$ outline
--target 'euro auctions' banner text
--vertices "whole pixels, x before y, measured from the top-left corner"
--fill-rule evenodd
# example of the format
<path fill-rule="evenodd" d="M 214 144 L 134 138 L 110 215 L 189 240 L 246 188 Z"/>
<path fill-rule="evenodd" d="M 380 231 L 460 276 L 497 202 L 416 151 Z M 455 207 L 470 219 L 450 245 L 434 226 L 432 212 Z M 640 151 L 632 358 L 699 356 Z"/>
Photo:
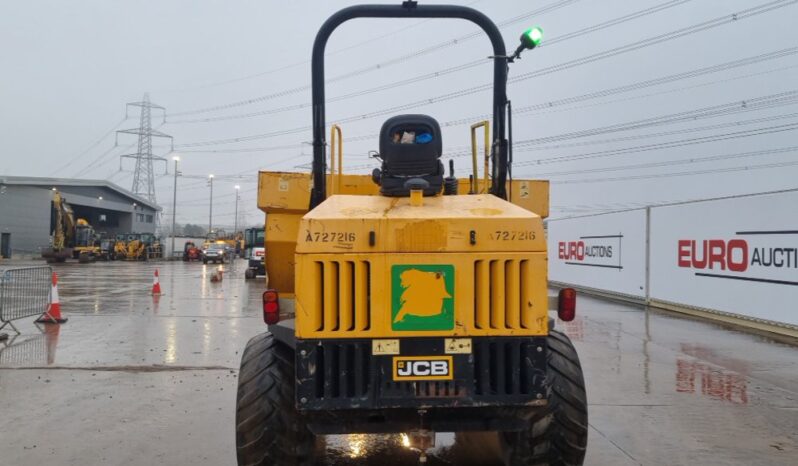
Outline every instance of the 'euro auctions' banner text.
<path fill-rule="evenodd" d="M 654 299 L 790 324 L 798 326 L 798 192 L 793 191 L 658 207 L 651 210 L 651 298 Z"/>
<path fill-rule="evenodd" d="M 548 221 L 549 269 L 549 278 L 553 281 L 638 297 L 645 297 L 645 210 L 630 211 L 584 217 L 554 220 Z"/>

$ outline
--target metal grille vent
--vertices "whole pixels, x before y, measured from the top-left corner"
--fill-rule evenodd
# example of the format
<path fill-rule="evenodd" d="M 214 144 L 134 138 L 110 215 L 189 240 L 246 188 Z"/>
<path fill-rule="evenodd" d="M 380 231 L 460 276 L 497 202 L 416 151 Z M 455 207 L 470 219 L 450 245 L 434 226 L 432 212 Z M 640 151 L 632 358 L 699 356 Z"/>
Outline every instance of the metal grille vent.
<path fill-rule="evenodd" d="M 371 321 L 371 281 L 370 277 L 371 269 L 369 261 L 315 261 L 316 291 L 315 302 L 321 305 L 317 308 L 316 325 L 317 331 L 365 331 L 370 329 Z"/>
<path fill-rule="evenodd" d="M 474 384 L 476 394 L 481 396 L 502 395 L 529 395 L 535 393 L 535 387 L 541 383 L 537 378 L 545 377 L 545 372 L 534 366 L 532 362 L 537 358 L 538 348 L 535 344 L 518 340 L 514 341 L 493 342 L 477 341 L 474 347 Z"/>
<path fill-rule="evenodd" d="M 523 312 L 528 308 L 530 301 L 532 266 L 529 260 L 508 259 L 510 260 L 477 260 L 474 264 L 474 320 L 476 329 L 508 329 L 515 330 L 532 328 L 530 312 Z"/>
<path fill-rule="evenodd" d="M 369 342 L 360 342 L 318 346 L 315 352 L 315 367 L 318 374 L 323 374 L 323 377 L 315 376 L 315 398 L 320 399 L 345 398 L 361 397 L 368 394 L 371 376 L 370 371 L 371 347 Z"/>

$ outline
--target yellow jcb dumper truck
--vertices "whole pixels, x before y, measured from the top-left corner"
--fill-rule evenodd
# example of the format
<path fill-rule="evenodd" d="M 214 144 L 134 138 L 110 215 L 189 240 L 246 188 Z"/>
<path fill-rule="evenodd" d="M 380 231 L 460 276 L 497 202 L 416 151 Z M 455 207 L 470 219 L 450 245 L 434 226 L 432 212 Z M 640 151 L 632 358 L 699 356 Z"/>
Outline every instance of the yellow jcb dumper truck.
<path fill-rule="evenodd" d="M 269 330 L 249 340 L 243 353 L 237 394 L 236 421 L 237 458 L 240 465 L 313 465 L 315 436 L 348 433 L 404 433 L 423 462 L 437 432 L 492 431 L 498 436 L 508 465 L 582 465 L 587 443 L 587 401 L 582 371 L 576 351 L 567 336 L 555 329 L 552 308 L 562 321 L 574 319 L 576 294 L 568 288 L 550 300 L 547 291 L 547 252 L 542 220 L 548 213 L 548 182 L 509 179 L 512 141 L 507 139 L 508 107 L 506 92 L 508 65 L 541 40 L 540 29 L 526 30 L 516 51 L 509 56 L 495 23 L 478 11 L 463 6 L 421 5 L 408 1 L 398 5 L 362 5 L 343 9 L 324 22 L 316 38 L 312 54 L 313 174 L 260 172 L 258 206 L 266 212 L 266 264 L 270 289 L 263 294 L 263 316 Z M 472 171 L 461 180 L 443 170 L 441 130 L 436 120 L 426 115 L 398 115 L 384 122 L 379 137 L 380 166 L 370 177 L 342 174 L 340 127 L 332 127 L 330 175 L 327 170 L 325 131 L 324 52 L 328 37 L 342 22 L 360 18 L 461 18 L 475 23 L 487 34 L 493 47 L 493 123 L 472 127 Z M 474 132 L 479 127 L 492 132 L 487 159 L 489 174 L 479 177 Z"/>

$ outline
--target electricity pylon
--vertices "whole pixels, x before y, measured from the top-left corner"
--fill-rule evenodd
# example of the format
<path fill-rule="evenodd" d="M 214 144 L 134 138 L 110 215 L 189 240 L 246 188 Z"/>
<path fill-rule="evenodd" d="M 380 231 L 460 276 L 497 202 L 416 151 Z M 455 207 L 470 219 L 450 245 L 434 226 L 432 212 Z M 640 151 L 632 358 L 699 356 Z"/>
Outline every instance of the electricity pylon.
<path fill-rule="evenodd" d="M 138 135 L 138 148 L 135 154 L 120 155 L 120 170 L 123 158 L 132 158 L 136 160 L 131 192 L 141 196 L 156 204 L 154 162 L 164 162 L 166 168 L 167 159 L 152 154 L 152 137 L 170 138 L 173 150 L 173 137 L 152 128 L 151 119 L 152 108 L 165 111 L 164 107 L 151 103 L 149 99 L 149 94 L 145 93 L 141 102 L 126 103 L 126 114 L 128 106 L 135 106 L 140 107 L 140 123 L 139 128 L 121 130 L 117 130 L 117 138 L 119 133 L 132 134 Z"/>

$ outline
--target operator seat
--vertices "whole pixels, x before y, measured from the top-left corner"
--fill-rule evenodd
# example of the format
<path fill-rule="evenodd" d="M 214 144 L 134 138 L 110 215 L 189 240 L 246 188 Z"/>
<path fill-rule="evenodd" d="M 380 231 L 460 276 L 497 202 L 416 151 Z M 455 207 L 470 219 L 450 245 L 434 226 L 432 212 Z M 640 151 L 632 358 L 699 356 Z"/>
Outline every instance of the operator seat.
<path fill-rule="evenodd" d="M 419 177 L 429 184 L 423 191 L 424 196 L 433 196 L 441 192 L 444 179 L 444 168 L 441 161 L 442 149 L 441 131 L 438 122 L 430 116 L 418 114 L 407 114 L 392 117 L 383 124 L 380 132 L 379 147 L 382 166 L 373 171 L 372 178 L 380 187 L 380 193 L 385 196 L 400 197 L 410 195 L 410 189 L 404 185 L 408 180 Z"/>

